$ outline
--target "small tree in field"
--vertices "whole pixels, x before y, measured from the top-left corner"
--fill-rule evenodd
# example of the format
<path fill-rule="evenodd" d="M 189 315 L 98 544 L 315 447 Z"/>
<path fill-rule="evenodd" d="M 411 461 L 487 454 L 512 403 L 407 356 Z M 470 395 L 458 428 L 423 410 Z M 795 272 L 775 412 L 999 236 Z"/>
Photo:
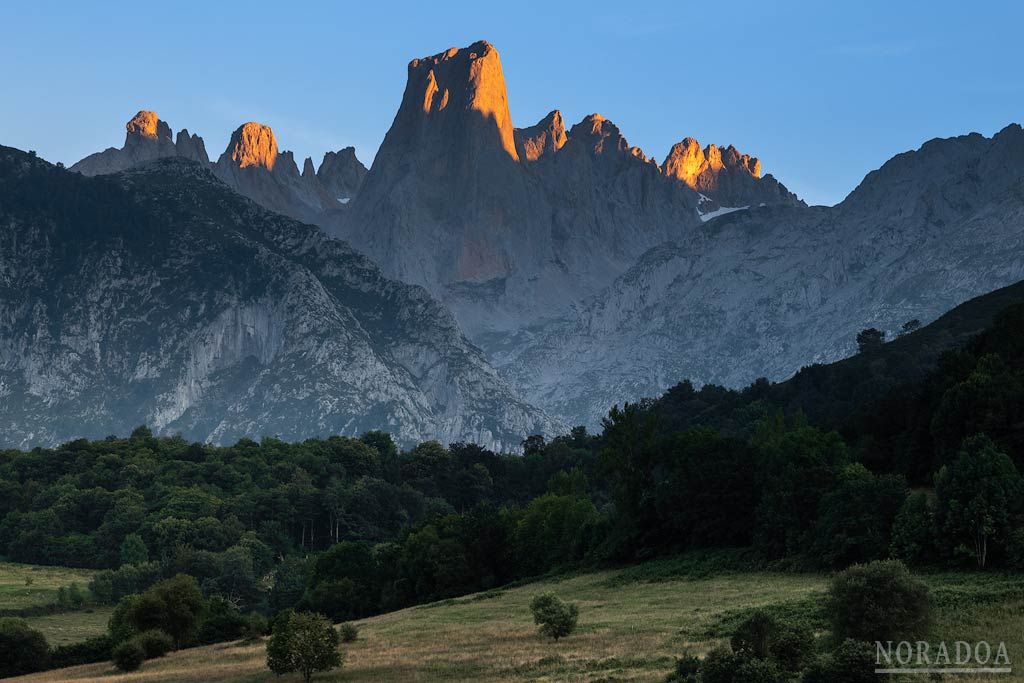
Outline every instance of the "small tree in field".
<path fill-rule="evenodd" d="M 865 642 L 913 640 L 927 632 L 930 616 L 930 596 L 928 587 L 921 581 L 913 577 L 901 561 L 889 560 L 853 566 L 835 576 L 828 591 L 827 610 L 832 616 L 834 636 L 840 641 L 848 638 Z"/>
<path fill-rule="evenodd" d="M 540 633 L 551 638 L 555 641 L 572 633 L 576 628 L 579 610 L 575 604 L 567 604 L 550 593 L 534 596 L 530 606 L 534 621 L 539 627 Z"/>
<path fill-rule="evenodd" d="M 280 614 L 274 623 L 272 634 L 267 646 L 267 665 L 270 670 L 279 675 L 292 672 L 299 672 L 306 683 L 310 681 L 314 673 L 333 669 L 341 666 L 344 660 L 338 649 L 339 635 L 330 622 L 322 615 L 310 613 L 297 613 L 289 610 Z"/>

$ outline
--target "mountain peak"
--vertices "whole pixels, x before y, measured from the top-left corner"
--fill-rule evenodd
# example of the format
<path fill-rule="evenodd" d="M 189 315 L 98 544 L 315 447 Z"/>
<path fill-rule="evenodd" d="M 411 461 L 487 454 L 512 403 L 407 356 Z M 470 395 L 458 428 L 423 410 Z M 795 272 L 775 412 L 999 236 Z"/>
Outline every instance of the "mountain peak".
<path fill-rule="evenodd" d="M 567 140 L 566 132 L 562 115 L 557 109 L 550 112 L 535 125 L 527 128 L 514 130 L 514 137 L 518 156 L 521 161 L 535 161 L 544 155 L 556 152 L 563 147 Z"/>
<path fill-rule="evenodd" d="M 272 129 L 268 126 L 255 122 L 247 122 L 234 131 L 224 154 L 240 168 L 259 167 L 272 170 L 276 162 L 278 154 L 278 145 Z"/>
<path fill-rule="evenodd" d="M 485 125 L 495 128 L 497 145 L 509 156 L 518 161 L 505 82 L 499 52 L 487 41 L 478 41 L 465 48 L 450 48 L 443 52 L 427 57 L 412 60 L 408 67 L 408 82 L 397 122 L 404 112 L 407 118 L 426 116 L 428 120 L 436 118 L 450 122 L 454 126 L 462 127 L 467 115 L 479 117 Z"/>
<path fill-rule="evenodd" d="M 672 147 L 662 166 L 665 175 L 678 179 L 697 191 L 713 191 L 719 188 L 721 172 L 744 174 L 758 180 L 761 175 L 761 163 L 758 159 L 739 152 L 734 146 L 730 145 L 724 149 L 710 143 L 703 150 L 696 139 L 688 137 Z"/>
<path fill-rule="evenodd" d="M 132 117 L 126 124 L 127 137 L 125 141 L 140 138 L 158 140 L 170 140 L 172 136 L 170 127 L 167 123 L 159 119 L 155 112 L 147 110 L 141 110 Z"/>
<path fill-rule="evenodd" d="M 791 204 L 802 205 L 801 201 L 770 175 L 762 176 L 762 166 L 759 159 L 740 152 L 732 144 L 722 148 L 711 143 L 702 149 L 696 138 L 687 137 L 672 147 L 660 168 L 664 175 L 679 181 L 703 195 L 707 209 L 713 209 L 715 204 L 721 207 L 754 206 L 758 204 Z"/>

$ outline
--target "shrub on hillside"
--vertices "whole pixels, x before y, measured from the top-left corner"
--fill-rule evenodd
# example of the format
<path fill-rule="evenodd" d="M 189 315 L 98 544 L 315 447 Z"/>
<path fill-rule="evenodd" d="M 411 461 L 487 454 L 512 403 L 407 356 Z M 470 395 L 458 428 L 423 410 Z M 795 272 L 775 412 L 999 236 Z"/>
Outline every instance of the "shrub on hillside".
<path fill-rule="evenodd" d="M 342 666 L 344 656 L 338 651 L 339 635 L 327 618 L 319 614 L 296 612 L 288 610 L 278 615 L 274 622 L 272 635 L 267 645 L 267 665 L 270 670 L 279 675 L 292 672 L 300 673 L 306 683 L 310 681 L 313 673 L 330 670 Z"/>
<path fill-rule="evenodd" d="M 879 678 L 874 672 L 876 665 L 874 648 L 868 643 L 848 639 L 842 642 L 834 652 L 820 657 L 807 667 L 802 678 L 802 683 L 877 683 Z"/>
<path fill-rule="evenodd" d="M 179 574 L 172 578 L 161 581 L 151 586 L 139 596 L 130 596 L 124 600 L 130 603 L 125 610 L 124 618 L 137 633 L 152 629 L 159 629 L 169 634 L 174 640 L 176 647 L 180 647 L 194 636 L 202 614 L 206 605 L 195 578 L 187 575 Z"/>
<path fill-rule="evenodd" d="M 269 624 L 267 618 L 263 615 L 254 611 L 247 616 L 242 635 L 243 640 L 248 641 L 257 640 L 268 632 L 269 628 Z"/>
<path fill-rule="evenodd" d="M 112 662 L 119 670 L 127 672 L 134 671 L 140 668 L 146 657 L 146 653 L 141 643 L 137 640 L 133 638 L 116 645 L 112 652 Z"/>
<path fill-rule="evenodd" d="M 163 656 L 173 649 L 174 642 L 171 636 L 160 630 L 155 629 L 142 632 L 133 638 L 144 650 L 146 659 L 158 658 Z"/>
<path fill-rule="evenodd" d="M 701 660 L 692 655 L 687 655 L 677 660 L 675 669 L 666 679 L 666 683 L 700 683 L 701 679 L 700 676 Z"/>
<path fill-rule="evenodd" d="M 833 635 L 837 640 L 853 639 L 868 642 L 894 640 L 914 640 L 926 632 L 930 618 L 930 594 L 926 585 L 912 576 L 903 563 L 895 560 L 873 562 L 865 565 L 854 565 L 834 578 L 828 592 L 827 608 L 832 617 Z"/>
<path fill-rule="evenodd" d="M 551 593 L 544 593 L 534 597 L 530 606 L 534 621 L 539 627 L 540 633 L 551 638 L 556 641 L 571 634 L 576 628 L 579 613 L 577 605 L 564 602 Z"/>
<path fill-rule="evenodd" d="M 792 672 L 799 671 L 812 653 L 814 645 L 813 633 L 808 628 L 783 622 L 766 612 L 758 609 L 738 626 L 731 639 L 730 644 L 734 653 L 746 659 L 765 659 L 775 661 L 781 669 Z"/>
<path fill-rule="evenodd" d="M 701 683 L 734 683 L 736 671 L 743 662 L 743 658 L 732 652 L 729 648 L 723 646 L 713 650 L 706 655 L 701 665 Z"/>
<path fill-rule="evenodd" d="M 355 641 L 358 637 L 359 627 L 350 622 L 344 622 L 339 627 L 339 632 L 341 641 L 347 643 Z"/>
<path fill-rule="evenodd" d="M 71 644 L 55 646 L 50 652 L 50 667 L 55 668 L 63 668 L 85 664 L 110 660 L 112 655 L 113 641 L 109 634 L 106 634 Z"/>
<path fill-rule="evenodd" d="M 45 637 L 38 631 L 29 627 L 24 620 L 15 618 L 1 618 L 0 623 L 0 677 L 4 678 L 33 672 L 46 668 L 48 657 L 48 647 Z"/>

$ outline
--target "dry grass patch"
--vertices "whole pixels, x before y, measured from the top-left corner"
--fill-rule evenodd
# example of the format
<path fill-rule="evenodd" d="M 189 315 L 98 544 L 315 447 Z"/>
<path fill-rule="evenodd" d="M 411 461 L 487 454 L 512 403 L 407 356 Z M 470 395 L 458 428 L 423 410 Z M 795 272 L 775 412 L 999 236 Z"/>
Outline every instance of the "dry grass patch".
<path fill-rule="evenodd" d="M 342 645 L 347 657 L 343 669 L 314 677 L 318 681 L 377 681 L 429 683 L 435 681 L 484 681 L 498 683 L 524 681 L 661 681 L 684 650 L 702 654 L 719 641 L 701 635 L 728 613 L 749 607 L 797 601 L 822 592 L 828 580 L 825 576 L 758 573 L 734 574 L 712 578 L 616 583 L 617 572 L 599 572 L 557 581 L 549 581 L 400 611 L 360 621 L 360 635 L 354 643 Z M 265 644 L 240 645 L 230 644 L 182 651 L 144 664 L 139 673 L 119 674 L 107 663 L 23 677 L 22 681 L 77 681 L 83 683 L 143 681 L 157 683 L 241 681 L 255 683 L 293 680 L 274 676 L 265 667 Z M 528 608 L 532 596 L 546 590 L 580 605 L 579 630 L 556 643 L 539 636 Z"/>

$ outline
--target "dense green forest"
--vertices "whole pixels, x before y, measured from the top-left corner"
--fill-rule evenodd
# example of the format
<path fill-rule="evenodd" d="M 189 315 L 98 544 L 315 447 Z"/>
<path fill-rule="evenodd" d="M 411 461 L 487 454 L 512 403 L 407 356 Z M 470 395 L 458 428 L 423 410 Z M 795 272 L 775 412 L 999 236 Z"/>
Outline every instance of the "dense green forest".
<path fill-rule="evenodd" d="M 911 565 L 1024 568 L 1024 335 L 1024 303 L 1009 306 L 962 347 L 938 356 L 933 325 L 837 365 L 810 368 L 785 384 L 757 382 L 740 392 L 681 383 L 659 399 L 613 409 L 597 436 L 581 428 L 551 441 L 528 437 L 522 455 L 495 454 L 473 445 L 426 442 L 402 452 L 384 432 L 289 443 L 269 438 L 219 447 L 154 436 L 142 426 L 127 438 L 69 442 L 57 448 L 0 451 L 0 552 L 15 561 L 105 569 L 89 585 L 90 600 L 118 605 L 107 640 L 88 646 L 104 652 L 149 622 L 139 613 L 139 594 L 160 605 L 159 591 L 179 591 L 197 603 L 194 627 L 174 635 L 181 645 L 237 637 L 253 627 L 253 619 L 289 608 L 312 609 L 340 621 L 495 587 L 555 570 L 630 561 L 706 547 L 746 547 L 745 559 L 778 567 L 833 568 L 895 556 Z M 935 355 L 931 371 L 915 363 L 912 376 L 899 358 L 914 353 L 915 343 Z"/>

